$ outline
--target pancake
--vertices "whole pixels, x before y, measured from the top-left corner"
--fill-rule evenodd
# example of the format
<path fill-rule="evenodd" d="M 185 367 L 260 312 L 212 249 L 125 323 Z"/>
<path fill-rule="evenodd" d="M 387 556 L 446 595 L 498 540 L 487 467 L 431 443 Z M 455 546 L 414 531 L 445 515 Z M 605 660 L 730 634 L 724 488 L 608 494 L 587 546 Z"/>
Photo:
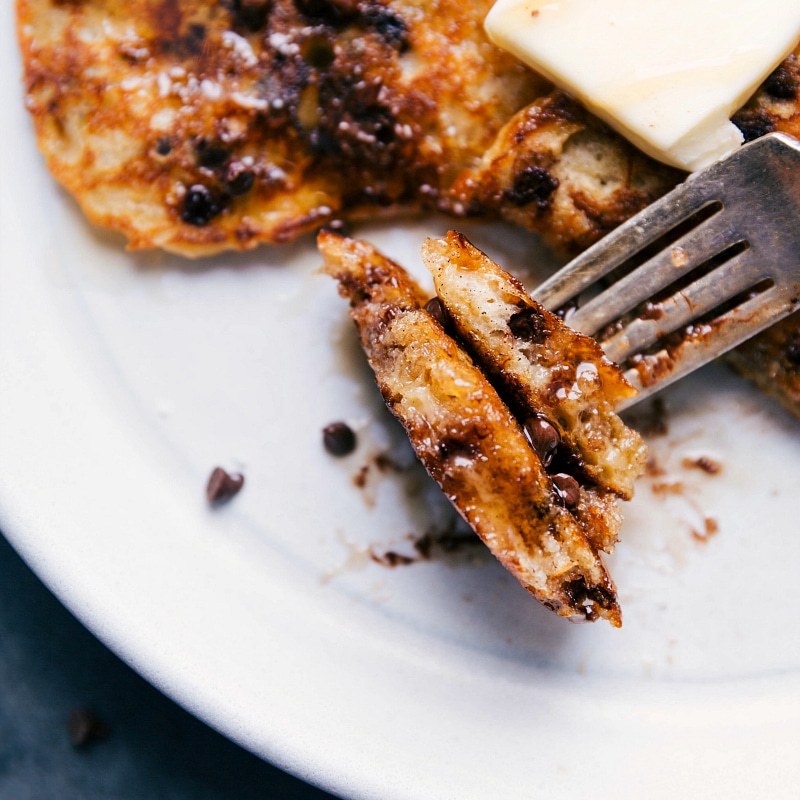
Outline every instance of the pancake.
<path fill-rule="evenodd" d="M 430 302 L 403 268 L 366 243 L 323 231 L 318 238 L 327 273 L 338 280 L 341 294 L 350 300 L 350 313 L 386 404 L 404 426 L 418 457 L 452 503 L 500 561 L 535 598 L 558 614 L 579 621 L 605 619 L 615 626 L 621 625 L 620 604 L 599 551 L 612 551 L 621 522 L 616 496 L 631 497 L 633 480 L 645 469 L 646 450 L 640 438 L 616 417 L 612 406 L 635 391 L 592 339 L 575 332 L 532 300 L 515 280 L 456 233 L 425 243 L 422 256 L 434 275 L 438 297 Z M 539 375 L 534 392 L 520 393 L 515 385 L 520 374 L 532 371 Z M 482 344 L 487 327 L 506 344 L 485 350 Z M 602 451 L 604 468 L 596 471 L 593 457 Z"/>
<path fill-rule="evenodd" d="M 190 256 L 288 241 L 331 221 L 437 208 L 455 216 L 503 214 L 529 228 L 552 233 L 563 243 L 597 238 L 627 214 L 653 200 L 676 180 L 676 173 L 644 158 L 569 100 L 485 39 L 481 22 L 491 3 L 317 0 L 224 0 L 17 0 L 27 102 L 50 170 L 74 196 L 93 223 L 125 232 L 131 248 L 160 247 Z M 613 143 L 613 166 L 624 177 L 601 192 L 606 216 L 580 211 L 588 186 L 571 185 L 556 162 L 572 165 L 569 142 L 596 128 Z M 490 160 L 512 132 L 506 125 L 525 107 L 545 125 L 535 139 L 521 142 L 525 154 L 497 187 Z M 602 178 L 593 173 L 591 193 Z"/>
<path fill-rule="evenodd" d="M 17 0 L 18 23 L 24 61 L 27 102 L 50 170 L 73 195 L 93 222 L 126 233 L 131 249 L 159 247 L 190 256 L 288 241 L 331 220 L 371 217 L 437 205 L 440 193 L 490 145 L 503 123 L 547 88 L 544 82 L 487 42 L 479 25 L 489 3 L 470 4 L 468 14 L 458 2 L 420 3 L 228 0 Z"/>

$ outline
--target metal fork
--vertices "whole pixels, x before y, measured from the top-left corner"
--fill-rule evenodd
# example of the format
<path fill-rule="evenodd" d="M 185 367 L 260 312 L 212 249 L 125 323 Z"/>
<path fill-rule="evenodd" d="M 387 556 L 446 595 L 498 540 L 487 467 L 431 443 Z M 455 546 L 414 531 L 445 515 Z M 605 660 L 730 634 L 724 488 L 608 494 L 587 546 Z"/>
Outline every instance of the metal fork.
<path fill-rule="evenodd" d="M 639 390 L 639 394 L 622 407 L 634 404 L 739 344 L 800 307 L 800 143 L 785 134 L 773 133 L 742 146 L 739 150 L 701 172 L 691 175 L 685 182 L 612 232 L 538 287 L 532 295 L 549 310 L 562 310 L 569 326 L 598 338 L 607 356 L 623 366 L 626 376 Z M 656 248 L 640 265 L 626 268 L 626 263 L 647 248 Z M 673 236 L 666 244 L 658 241 Z"/>

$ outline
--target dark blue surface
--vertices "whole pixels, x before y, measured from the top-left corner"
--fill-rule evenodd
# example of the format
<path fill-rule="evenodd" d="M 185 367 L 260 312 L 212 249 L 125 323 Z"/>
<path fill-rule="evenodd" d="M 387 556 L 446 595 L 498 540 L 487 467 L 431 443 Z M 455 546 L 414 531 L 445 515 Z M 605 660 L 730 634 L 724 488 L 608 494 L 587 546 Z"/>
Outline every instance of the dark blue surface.
<path fill-rule="evenodd" d="M 334 800 L 333 796 L 305 784 L 248 753 L 191 716 L 142 679 L 95 638 L 51 594 L 0 535 L 0 799 L 5 800 L 184 800 L 236 799 Z M 75 748 L 67 733 L 67 719 L 75 708 L 88 708 L 110 727 L 109 737 Z"/>

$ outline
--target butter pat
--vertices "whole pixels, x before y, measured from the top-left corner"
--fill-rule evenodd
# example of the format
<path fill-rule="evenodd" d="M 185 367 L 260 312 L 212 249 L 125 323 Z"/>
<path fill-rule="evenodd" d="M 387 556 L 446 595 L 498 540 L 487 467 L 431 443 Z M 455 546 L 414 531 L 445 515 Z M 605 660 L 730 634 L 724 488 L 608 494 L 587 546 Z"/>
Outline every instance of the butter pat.
<path fill-rule="evenodd" d="M 583 104 L 646 153 L 659 160 L 688 171 L 700 170 L 742 145 L 742 135 L 730 119 L 768 75 L 792 51 L 800 39 L 800 0 L 498 0 L 484 22 L 489 39 L 580 99 Z"/>

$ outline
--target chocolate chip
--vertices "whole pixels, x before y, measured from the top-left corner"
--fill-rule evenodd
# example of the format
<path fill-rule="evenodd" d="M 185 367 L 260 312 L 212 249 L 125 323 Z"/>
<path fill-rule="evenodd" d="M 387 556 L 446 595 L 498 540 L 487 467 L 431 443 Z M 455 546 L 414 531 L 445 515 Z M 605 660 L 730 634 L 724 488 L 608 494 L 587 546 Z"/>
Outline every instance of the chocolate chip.
<path fill-rule="evenodd" d="M 208 188 L 200 184 L 195 184 L 188 189 L 184 198 L 181 218 L 185 223 L 196 226 L 203 226 L 209 223 L 211 219 L 221 212 L 221 206 L 216 202 Z"/>
<path fill-rule="evenodd" d="M 509 320 L 509 328 L 512 333 L 517 339 L 529 342 L 533 344 L 541 343 L 547 336 L 550 332 L 541 314 L 532 308 L 528 307 L 521 310 L 513 315 Z"/>
<path fill-rule="evenodd" d="M 767 78 L 763 85 L 764 91 L 775 99 L 784 100 L 794 100 L 800 86 L 800 82 L 787 70 L 785 66 L 781 65 Z"/>
<path fill-rule="evenodd" d="M 207 498 L 210 503 L 221 503 L 231 499 L 241 490 L 244 484 L 244 477 L 239 473 L 230 474 L 221 467 L 215 467 L 209 478 L 206 489 L 206 494 Z"/>
<path fill-rule="evenodd" d="M 271 0 L 234 0 L 233 9 L 235 14 L 244 27 L 253 32 L 257 31 L 265 25 L 270 8 L 272 4 Z"/>
<path fill-rule="evenodd" d="M 736 113 L 730 120 L 741 130 L 745 142 L 749 142 L 774 131 L 776 128 L 774 121 L 767 112 L 761 109 L 748 109 Z"/>
<path fill-rule="evenodd" d="M 245 194 L 252 188 L 255 178 L 254 173 L 240 161 L 233 161 L 227 168 L 225 175 L 226 186 L 230 194 L 236 196 Z"/>
<path fill-rule="evenodd" d="M 156 144 L 156 153 L 160 156 L 167 156 L 171 152 L 172 148 L 170 140 L 168 137 L 164 136 L 159 138 Z"/>
<path fill-rule="evenodd" d="M 71 744 L 76 747 L 82 747 L 94 741 L 106 738 L 110 735 L 110 728 L 91 711 L 85 708 L 76 708 L 71 711 L 67 721 L 67 731 Z"/>
<path fill-rule="evenodd" d="M 608 588 L 595 585 L 587 585 L 585 577 L 581 576 L 565 584 L 563 589 L 572 606 L 581 606 L 586 619 L 596 619 L 597 611 L 594 606 L 602 608 L 613 608 L 615 604 L 614 594 Z"/>
<path fill-rule="evenodd" d="M 201 41 L 206 38 L 206 29 L 204 25 L 199 23 L 190 23 L 188 27 L 188 36 L 196 40 Z"/>
<path fill-rule="evenodd" d="M 447 326 L 448 320 L 444 307 L 441 301 L 438 297 L 434 297 L 425 304 L 425 310 L 444 328 Z"/>
<path fill-rule="evenodd" d="M 394 11 L 380 4 L 376 4 L 364 8 L 361 17 L 365 26 L 369 27 L 376 31 L 388 45 L 402 51 L 408 47 L 408 30 L 405 21 Z"/>
<path fill-rule="evenodd" d="M 196 155 L 198 165 L 209 169 L 213 169 L 224 164 L 230 156 L 229 152 L 226 148 L 208 141 L 204 139 L 200 139 L 196 145 Z"/>
<path fill-rule="evenodd" d="M 358 0 L 295 0 L 295 5 L 301 13 L 316 20 L 329 24 L 335 25 L 351 19 L 358 15 Z"/>
<path fill-rule="evenodd" d="M 442 437 L 437 446 L 441 458 L 445 458 L 450 459 L 457 458 L 474 459 L 479 449 L 479 443 L 475 440 L 481 437 L 477 436 L 477 431 L 473 430 L 462 431 L 461 433 L 455 432 L 451 435 L 446 435 Z"/>
<path fill-rule="evenodd" d="M 560 443 L 561 439 L 558 431 L 553 424 L 542 415 L 535 415 L 527 419 L 523 425 L 523 429 L 531 446 L 540 459 L 544 467 L 548 466 L 552 460 L 554 454 Z"/>
<path fill-rule="evenodd" d="M 551 476 L 554 485 L 559 496 L 567 507 L 573 507 L 577 505 L 580 499 L 580 487 L 576 479 L 570 475 L 565 473 L 558 473 Z"/>
<path fill-rule="evenodd" d="M 323 443 L 325 448 L 328 453 L 334 456 L 341 457 L 352 453 L 356 447 L 357 441 L 355 432 L 344 422 L 335 422 L 330 424 L 323 429 Z"/>
<path fill-rule="evenodd" d="M 530 204 L 534 204 L 542 210 L 546 209 L 551 203 L 551 197 L 559 185 L 559 181 L 546 170 L 537 166 L 528 166 L 522 170 L 515 176 L 512 187 L 504 192 L 504 199 L 517 206 L 522 206 Z"/>

